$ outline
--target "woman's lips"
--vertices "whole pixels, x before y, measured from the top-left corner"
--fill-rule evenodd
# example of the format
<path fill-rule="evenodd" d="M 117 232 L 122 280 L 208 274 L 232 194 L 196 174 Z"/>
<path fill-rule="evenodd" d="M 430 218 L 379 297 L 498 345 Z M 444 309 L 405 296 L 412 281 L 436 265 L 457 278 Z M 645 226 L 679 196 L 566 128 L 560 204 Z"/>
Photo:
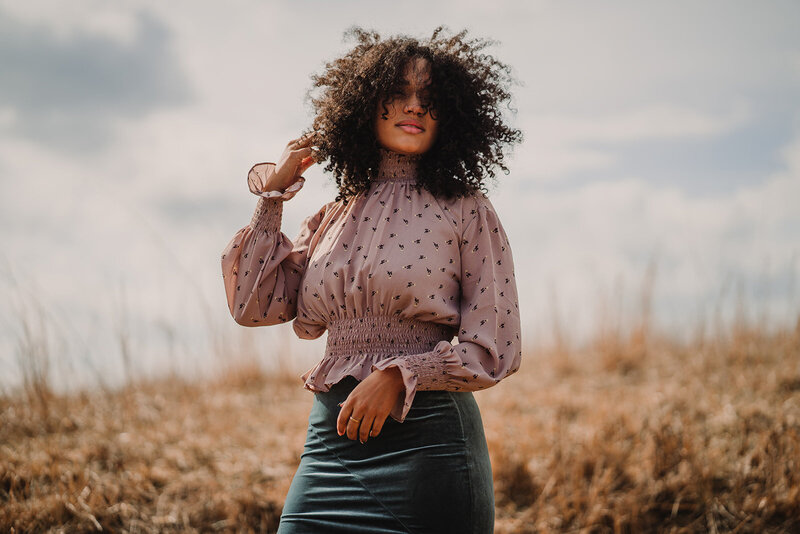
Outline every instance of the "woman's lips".
<path fill-rule="evenodd" d="M 424 132 L 422 128 L 414 125 L 405 123 L 401 123 L 401 124 L 396 125 L 405 132 L 411 134 L 418 134 Z"/>

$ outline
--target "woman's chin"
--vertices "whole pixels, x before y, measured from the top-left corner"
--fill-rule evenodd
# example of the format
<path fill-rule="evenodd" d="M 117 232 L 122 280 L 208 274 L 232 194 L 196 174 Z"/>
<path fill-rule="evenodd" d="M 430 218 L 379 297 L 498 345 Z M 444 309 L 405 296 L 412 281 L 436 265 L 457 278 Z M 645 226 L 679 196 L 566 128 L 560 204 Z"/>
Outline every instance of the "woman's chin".
<path fill-rule="evenodd" d="M 427 149 L 427 146 L 419 143 L 390 143 L 384 145 L 384 148 L 396 152 L 407 155 L 416 155 L 424 153 Z"/>

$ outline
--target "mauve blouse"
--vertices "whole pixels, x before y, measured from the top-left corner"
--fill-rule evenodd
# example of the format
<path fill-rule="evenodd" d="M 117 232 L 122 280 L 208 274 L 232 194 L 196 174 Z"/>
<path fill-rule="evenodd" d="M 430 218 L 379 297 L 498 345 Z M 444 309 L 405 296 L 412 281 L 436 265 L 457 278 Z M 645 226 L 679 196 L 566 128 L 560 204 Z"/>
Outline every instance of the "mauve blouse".
<path fill-rule="evenodd" d="M 264 191 L 267 178 L 275 170 L 272 163 L 256 163 L 248 173 L 249 189 L 260 197 L 251 222 L 236 233 L 222 252 L 222 271 L 229 309 L 237 323 L 248 326 L 274 325 L 294 319 L 293 330 L 302 339 L 315 339 L 328 330 L 325 356 L 301 377 L 307 390 L 323 392 L 349 374 L 361 381 L 374 370 L 397 366 L 401 372 L 406 391 L 389 414 L 400 423 L 405 419 L 417 390 L 475 391 L 489 387 L 518 370 L 521 358 L 520 316 L 512 253 L 506 233 L 489 199 L 482 192 L 447 201 L 416 185 L 418 157 L 382 150 L 379 174 L 367 190 L 350 199 L 348 203 L 332 201 L 304 220 L 294 241 L 281 232 L 282 206 L 304 186 L 302 176 L 284 191 Z"/>

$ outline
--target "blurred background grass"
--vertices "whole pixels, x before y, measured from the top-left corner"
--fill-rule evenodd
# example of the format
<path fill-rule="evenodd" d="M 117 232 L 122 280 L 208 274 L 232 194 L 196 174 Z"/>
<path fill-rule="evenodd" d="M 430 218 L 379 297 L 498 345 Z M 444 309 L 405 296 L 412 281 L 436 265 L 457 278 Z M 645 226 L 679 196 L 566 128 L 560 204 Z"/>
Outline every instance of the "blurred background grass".
<path fill-rule="evenodd" d="M 492 388 L 475 394 L 482 412 L 493 465 L 498 532 L 795 532 L 800 526 L 800 319 L 793 328 L 775 330 L 743 318 L 711 333 L 701 327 L 690 342 L 663 335 L 642 308 L 637 324 L 620 324 L 612 313 L 586 344 L 569 340 L 569 323 L 554 322 L 553 343 L 525 345 L 521 371 Z M 17 532 L 125 530 L 142 532 L 185 531 L 275 532 L 287 489 L 301 456 L 312 395 L 301 387 L 299 373 L 304 370 L 289 352 L 273 345 L 266 352 L 276 365 L 266 371 L 257 352 L 221 367 L 214 377 L 167 376 L 129 380 L 120 388 L 97 387 L 67 394 L 56 394 L 48 384 L 49 365 L 58 350 L 41 336 L 41 324 L 23 323 L 18 353 L 25 386 L 0 399 L 0 530 Z M 648 285 L 641 286 L 641 302 L 648 303 Z"/>

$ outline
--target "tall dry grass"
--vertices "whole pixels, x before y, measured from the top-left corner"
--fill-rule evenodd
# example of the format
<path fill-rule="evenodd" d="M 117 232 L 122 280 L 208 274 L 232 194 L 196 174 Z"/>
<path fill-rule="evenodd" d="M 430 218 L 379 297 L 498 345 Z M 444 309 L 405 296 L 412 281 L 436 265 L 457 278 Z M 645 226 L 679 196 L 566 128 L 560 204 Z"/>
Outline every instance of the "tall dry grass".
<path fill-rule="evenodd" d="M 566 532 L 800 532 L 800 325 L 775 331 L 743 320 L 683 343 L 659 333 L 652 325 L 645 281 L 639 322 L 625 329 L 616 318 L 600 325 L 592 342 L 578 348 L 568 340 L 569 325 L 556 324 L 553 345 L 526 348 L 521 370 L 498 386 L 476 394 L 483 415 L 494 471 L 498 533 Z M 20 355 L 33 358 L 22 392 L 0 398 L 0 532 L 188 531 L 274 532 L 291 478 L 299 462 L 312 395 L 304 390 L 284 346 L 278 370 L 266 374 L 257 363 L 241 363 L 208 380 L 190 381 L 174 375 L 158 380 L 137 379 L 120 390 L 100 389 L 60 395 L 48 388 L 46 368 L 52 348 L 37 337 L 38 325 L 34 323 L 19 338 Z"/>
<path fill-rule="evenodd" d="M 800 532 L 800 321 L 795 329 L 766 335 L 760 330 L 738 329 L 725 339 L 683 346 L 664 340 L 649 340 L 643 352 L 641 334 L 635 329 L 627 344 L 608 344 L 604 339 L 581 354 L 570 355 L 582 365 L 571 365 L 568 372 L 554 363 L 564 356 L 556 352 L 543 353 L 535 370 L 529 365 L 524 379 L 486 392 L 481 399 L 493 460 L 500 519 L 497 532 Z M 647 355 L 637 364 L 631 354 Z"/>

